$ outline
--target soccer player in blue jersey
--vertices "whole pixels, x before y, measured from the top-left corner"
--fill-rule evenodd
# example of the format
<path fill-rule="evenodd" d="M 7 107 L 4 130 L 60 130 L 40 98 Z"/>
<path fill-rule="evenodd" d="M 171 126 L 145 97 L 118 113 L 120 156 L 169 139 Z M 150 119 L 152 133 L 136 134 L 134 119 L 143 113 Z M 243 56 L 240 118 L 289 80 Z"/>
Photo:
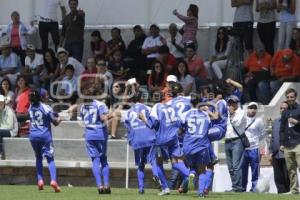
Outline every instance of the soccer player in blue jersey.
<path fill-rule="evenodd" d="M 51 107 L 41 102 L 39 90 L 33 90 L 30 94 L 30 105 L 29 112 L 31 124 L 29 138 L 33 149 L 35 153 L 38 184 L 38 189 L 43 191 L 44 187 L 43 166 L 43 157 L 46 157 L 50 174 L 51 180 L 50 185 L 54 190 L 56 192 L 60 192 L 61 190 L 57 183 L 56 174 L 56 168 L 54 160 L 54 151 L 52 138 L 51 127 L 51 123 L 57 126 L 61 121 L 61 120 L 56 113 L 54 113 Z"/>
<path fill-rule="evenodd" d="M 185 165 L 183 161 L 183 157 L 182 150 L 180 147 L 178 139 L 178 133 L 180 124 L 179 120 L 176 116 L 174 109 L 169 105 L 161 103 L 158 103 L 153 106 L 150 115 L 147 120 L 144 115 L 141 114 L 140 117 L 147 125 L 150 128 L 156 130 L 156 145 L 153 149 L 152 159 L 158 157 L 162 157 L 162 159 L 166 161 L 170 159 L 172 160 L 172 168 L 178 170 L 181 174 L 184 180 L 185 184 L 188 184 L 188 180 L 189 170 Z M 162 163 L 159 163 L 157 167 L 158 176 L 162 184 L 162 192 L 158 195 L 168 195 L 170 192 Z"/>
<path fill-rule="evenodd" d="M 80 116 L 84 124 L 85 128 L 85 135 L 86 149 L 92 161 L 92 168 L 93 174 L 95 178 L 98 189 L 98 194 L 110 194 L 111 192 L 109 179 L 110 171 L 109 164 L 108 166 L 106 151 L 107 153 L 107 142 L 108 136 L 106 123 L 111 117 L 108 113 L 108 108 L 104 103 L 97 100 L 93 100 L 89 97 L 96 92 L 92 89 L 88 89 L 84 91 L 85 98 L 85 103 L 81 105 L 80 110 Z M 103 183 L 102 180 L 101 174 L 103 177 Z"/>
<path fill-rule="evenodd" d="M 141 103 L 139 103 L 141 99 L 141 93 L 137 93 L 132 95 L 129 102 L 133 103 L 132 107 L 125 113 L 124 120 L 125 126 L 128 130 L 128 142 L 134 151 L 135 158 L 135 162 L 138 168 L 137 169 L 138 184 L 139 190 L 139 194 L 144 194 L 144 172 L 145 164 L 149 163 L 152 165 L 152 170 L 154 177 L 158 177 L 156 160 L 154 160 L 150 163 L 150 151 L 152 147 L 155 143 L 156 138 L 155 133 L 152 129 L 148 128 L 139 118 L 139 113 L 143 113 L 144 116 L 148 117 L 150 114 L 150 107 L 147 106 Z"/>
<path fill-rule="evenodd" d="M 191 168 L 195 169 L 199 176 L 198 193 L 199 197 L 204 197 L 205 183 L 205 171 L 206 165 L 210 163 L 212 160 L 209 146 L 211 145 L 208 136 L 208 132 L 211 125 L 211 121 L 209 116 L 207 112 L 201 110 L 199 105 L 200 99 L 199 95 L 195 95 L 191 98 L 191 102 L 194 108 L 186 112 L 181 115 L 181 125 L 184 132 L 183 147 L 183 151 L 189 164 Z"/>

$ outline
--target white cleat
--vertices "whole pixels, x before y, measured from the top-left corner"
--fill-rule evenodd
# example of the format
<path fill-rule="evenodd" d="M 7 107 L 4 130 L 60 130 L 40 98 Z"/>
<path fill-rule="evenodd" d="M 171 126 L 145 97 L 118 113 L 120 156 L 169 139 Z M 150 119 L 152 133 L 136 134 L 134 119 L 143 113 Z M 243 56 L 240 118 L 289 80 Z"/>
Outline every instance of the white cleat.
<path fill-rule="evenodd" d="M 169 188 L 165 188 L 167 189 L 163 189 L 160 193 L 157 194 L 160 196 L 169 195 L 170 193 L 170 189 Z"/>

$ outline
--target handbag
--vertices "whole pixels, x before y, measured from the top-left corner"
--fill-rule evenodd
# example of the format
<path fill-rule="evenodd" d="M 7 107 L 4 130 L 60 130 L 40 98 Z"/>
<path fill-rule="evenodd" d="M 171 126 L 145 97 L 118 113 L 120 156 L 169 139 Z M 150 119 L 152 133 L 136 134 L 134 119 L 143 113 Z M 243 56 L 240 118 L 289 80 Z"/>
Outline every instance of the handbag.
<path fill-rule="evenodd" d="M 231 125 L 238 136 L 242 143 L 244 148 L 249 148 L 251 145 L 247 136 L 245 135 L 247 134 L 241 134 L 243 135 L 239 134 L 239 133 L 236 129 L 230 121 Z M 245 129 L 245 132 L 255 121 L 254 119 Z"/>

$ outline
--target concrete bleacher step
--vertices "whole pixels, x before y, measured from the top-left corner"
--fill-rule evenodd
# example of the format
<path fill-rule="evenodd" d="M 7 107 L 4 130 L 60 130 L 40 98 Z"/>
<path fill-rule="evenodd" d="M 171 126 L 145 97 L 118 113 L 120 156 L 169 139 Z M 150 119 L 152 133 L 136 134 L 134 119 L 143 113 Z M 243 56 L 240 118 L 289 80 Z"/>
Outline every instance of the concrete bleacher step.
<path fill-rule="evenodd" d="M 91 161 L 86 151 L 84 139 L 53 139 L 55 156 L 55 160 L 68 161 Z M 28 138 L 4 138 L 3 142 L 4 154 L 6 160 L 35 160 L 34 153 L 31 146 L 30 142 Z M 108 140 L 108 146 L 107 155 L 109 162 L 126 163 L 127 145 L 125 140 Z M 134 163 L 133 151 L 129 147 L 129 162 Z"/>
<path fill-rule="evenodd" d="M 54 140 L 55 138 L 60 139 L 58 138 L 67 139 L 80 139 L 84 138 L 84 128 L 81 123 L 80 121 L 62 121 L 59 126 L 52 126 L 52 133 Z M 127 132 L 126 128 L 122 125 L 124 124 L 119 124 L 117 131 L 117 136 L 120 137 L 124 136 Z"/>

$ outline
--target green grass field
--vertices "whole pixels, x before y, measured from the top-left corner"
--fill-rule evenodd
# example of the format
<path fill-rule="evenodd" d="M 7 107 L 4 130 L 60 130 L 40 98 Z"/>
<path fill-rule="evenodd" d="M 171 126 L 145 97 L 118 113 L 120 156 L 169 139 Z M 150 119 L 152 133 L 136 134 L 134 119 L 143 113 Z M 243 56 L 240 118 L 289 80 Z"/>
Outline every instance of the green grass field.
<path fill-rule="evenodd" d="M 194 199 L 198 199 L 195 193 L 180 195 L 176 191 L 172 191 L 170 195 L 161 197 L 157 195 L 157 190 L 146 190 L 146 193 L 143 195 L 138 195 L 136 189 L 124 190 L 126 189 L 120 189 L 112 188 L 112 195 L 98 195 L 96 188 L 90 187 L 74 187 L 70 188 L 66 187 L 62 187 L 62 193 L 54 193 L 50 187 L 46 187 L 44 191 L 38 191 L 35 186 L 4 186 L 0 185 L 0 200 L 84 200 L 82 199 L 95 200 L 103 199 L 108 200 L 136 200 L 134 199 L 143 200 L 155 200 L 162 199 L 177 200 Z M 256 194 L 246 193 L 242 194 L 226 193 L 211 193 L 207 199 L 214 200 L 300 200 L 300 195 L 282 195 L 260 194 Z"/>

